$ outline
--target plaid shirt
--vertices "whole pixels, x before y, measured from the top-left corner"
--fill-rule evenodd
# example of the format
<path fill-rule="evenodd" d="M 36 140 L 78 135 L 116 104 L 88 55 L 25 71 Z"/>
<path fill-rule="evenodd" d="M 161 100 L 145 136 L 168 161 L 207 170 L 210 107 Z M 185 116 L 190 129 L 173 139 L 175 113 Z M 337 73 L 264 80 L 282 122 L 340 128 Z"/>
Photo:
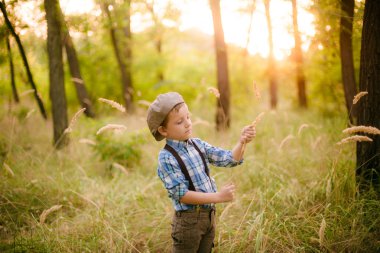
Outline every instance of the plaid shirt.
<path fill-rule="evenodd" d="M 188 141 L 166 140 L 167 144 L 174 148 L 185 164 L 195 188 L 199 192 L 211 193 L 218 191 L 214 180 L 211 176 L 211 180 L 207 175 L 201 157 L 190 141 L 194 142 L 205 156 L 207 164 L 212 164 L 219 167 L 232 167 L 242 163 L 242 161 L 238 162 L 233 159 L 232 152 L 211 146 L 211 145 L 199 139 L 195 138 Z M 189 189 L 189 183 L 185 178 L 176 159 L 170 152 L 165 149 L 162 149 L 159 154 L 158 161 L 158 175 L 163 182 L 169 196 L 172 200 L 174 207 L 176 211 L 194 209 L 197 205 L 190 205 L 182 203 L 179 201 L 186 193 Z M 206 205 L 201 205 L 201 207 L 207 208 L 213 206 L 210 204 Z"/>

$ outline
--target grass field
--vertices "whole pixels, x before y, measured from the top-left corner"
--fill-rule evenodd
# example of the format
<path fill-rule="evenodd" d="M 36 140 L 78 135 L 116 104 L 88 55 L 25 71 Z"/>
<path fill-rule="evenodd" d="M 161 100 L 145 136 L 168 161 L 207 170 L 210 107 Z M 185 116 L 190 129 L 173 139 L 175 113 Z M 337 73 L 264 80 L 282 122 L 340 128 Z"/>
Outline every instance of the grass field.
<path fill-rule="evenodd" d="M 27 109 L 17 106 L 10 109 L 3 105 L 0 115 L 0 158 L 5 164 L 0 171 L 0 252 L 169 252 L 171 243 L 170 226 L 173 209 L 161 182 L 156 175 L 157 155 L 164 142 L 156 143 L 150 135 L 146 127 L 144 110 L 139 110 L 134 116 L 122 115 L 116 111 L 109 116 L 91 120 L 81 116 L 70 134 L 71 143 L 68 147 L 57 152 L 52 147 L 51 121 L 44 122 L 37 112 L 30 114 Z M 231 181 L 237 185 L 236 198 L 233 203 L 217 204 L 217 230 L 215 252 L 380 252 L 380 201 L 370 193 L 363 195 L 358 194 L 355 185 L 355 144 L 335 145 L 338 141 L 347 136 L 341 132 L 348 125 L 344 116 L 327 117 L 313 111 L 279 110 L 274 112 L 267 112 L 257 127 L 257 138 L 246 147 L 245 161 L 241 166 L 233 168 L 211 168 L 211 172 L 219 187 Z M 213 113 L 194 106 L 193 117 L 195 135 L 214 145 L 230 149 L 236 143 L 242 127 L 252 121 L 260 111 L 234 111 L 231 130 L 220 134 L 213 130 Z M 122 133 L 108 132 L 96 136 L 97 129 L 109 123 L 124 124 L 128 129 Z M 57 210 L 45 211 L 54 206 Z"/>

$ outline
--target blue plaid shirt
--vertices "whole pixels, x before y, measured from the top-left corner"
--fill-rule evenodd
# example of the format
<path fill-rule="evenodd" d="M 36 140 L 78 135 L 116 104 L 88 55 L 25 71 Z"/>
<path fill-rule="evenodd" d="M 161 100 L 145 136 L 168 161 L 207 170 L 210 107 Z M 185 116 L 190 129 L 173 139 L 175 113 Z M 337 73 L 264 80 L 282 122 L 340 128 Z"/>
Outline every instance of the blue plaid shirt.
<path fill-rule="evenodd" d="M 212 164 L 219 167 L 232 167 L 242 163 L 242 161 L 238 162 L 233 159 L 232 152 L 211 146 L 211 145 L 197 138 L 193 138 L 191 141 L 180 141 L 168 139 L 165 142 L 173 148 L 174 148 L 185 164 L 195 188 L 199 192 L 211 193 L 218 191 L 214 180 L 211 176 L 211 179 L 207 176 L 202 159 L 192 143 L 190 142 L 194 142 L 204 155 L 208 165 Z M 181 203 L 180 200 L 189 190 L 189 183 L 185 178 L 177 161 L 171 153 L 165 149 L 162 149 L 159 154 L 158 161 L 158 175 L 163 182 L 173 203 L 174 207 L 176 211 L 193 209 L 197 206 Z M 205 208 L 211 207 L 211 203 L 207 205 L 201 205 Z"/>

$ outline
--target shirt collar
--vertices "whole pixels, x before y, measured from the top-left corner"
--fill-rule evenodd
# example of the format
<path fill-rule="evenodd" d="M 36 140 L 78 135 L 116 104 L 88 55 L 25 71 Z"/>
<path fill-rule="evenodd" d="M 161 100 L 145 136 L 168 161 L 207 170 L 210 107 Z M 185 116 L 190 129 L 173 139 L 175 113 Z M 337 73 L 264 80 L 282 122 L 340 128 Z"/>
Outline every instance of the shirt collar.
<path fill-rule="evenodd" d="M 182 141 L 170 139 L 166 139 L 166 143 L 172 147 L 179 150 L 183 148 L 189 146 L 187 145 L 191 144 L 190 139 L 185 141 Z"/>

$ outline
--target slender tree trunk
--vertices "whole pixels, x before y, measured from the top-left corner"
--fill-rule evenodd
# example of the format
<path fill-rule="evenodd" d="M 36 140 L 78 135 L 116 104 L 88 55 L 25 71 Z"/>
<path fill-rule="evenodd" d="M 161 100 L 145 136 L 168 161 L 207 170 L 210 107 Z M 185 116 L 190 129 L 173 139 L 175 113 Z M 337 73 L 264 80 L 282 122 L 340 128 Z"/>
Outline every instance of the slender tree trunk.
<path fill-rule="evenodd" d="M 357 90 L 355 78 L 355 73 L 353 57 L 352 42 L 353 21 L 354 15 L 355 0 L 341 0 L 341 10 L 342 12 L 340 20 L 340 49 L 341 67 L 342 79 L 345 97 L 345 100 L 350 122 L 353 124 L 356 124 L 357 114 L 357 107 L 353 105 L 353 97 L 357 94 Z"/>
<path fill-rule="evenodd" d="M 131 0 L 124 0 L 127 10 L 124 14 L 124 20 L 123 24 L 124 24 L 123 28 L 124 34 L 124 43 L 123 47 L 124 49 L 124 54 L 126 73 L 126 94 L 127 98 L 125 99 L 127 104 L 127 109 L 128 107 L 130 111 L 134 111 L 133 100 L 133 93 L 134 91 L 132 79 L 132 64 L 133 60 L 132 49 L 132 43 L 131 20 Z"/>
<path fill-rule="evenodd" d="M 9 63 L 11 80 L 11 84 L 13 96 L 16 103 L 19 103 L 19 98 L 16 86 L 15 79 L 14 67 L 13 60 L 12 52 L 10 42 L 8 33 L 6 33 L 5 37 L 7 46 Z"/>
<path fill-rule="evenodd" d="M 215 49 L 216 53 L 217 77 L 218 89 L 220 93 L 220 97 L 217 103 L 216 122 L 216 126 L 217 130 L 222 130 L 230 127 L 230 91 L 229 84 L 228 67 L 227 50 L 226 45 L 224 39 L 224 34 L 222 24 L 220 6 L 220 0 L 210 0 L 211 9 L 213 18 L 214 32 Z"/>
<path fill-rule="evenodd" d="M 44 0 L 47 24 L 47 43 L 49 62 L 50 97 L 52 105 L 53 124 L 54 132 L 54 142 L 56 148 L 61 148 L 68 144 L 68 137 L 63 131 L 68 127 L 67 112 L 67 107 L 64 83 L 64 75 L 62 53 L 62 39 L 61 24 L 59 6 L 59 0 Z"/>
<path fill-rule="evenodd" d="M 357 105 L 359 105 L 358 121 L 358 125 L 365 125 L 380 128 L 380 115 L 379 111 L 380 105 L 380 33 L 380 1 L 376 0 L 366 0 L 364 14 L 361 46 L 360 75 L 360 81 L 359 85 L 360 91 L 367 91 L 368 95 L 361 98 Z M 378 194 L 380 194 L 380 184 L 379 180 L 380 174 L 380 135 L 370 135 L 374 142 L 363 142 L 357 143 L 357 168 L 356 172 L 358 185 L 360 190 L 368 190 L 371 185 L 374 187 Z"/>
<path fill-rule="evenodd" d="M 37 88 L 34 82 L 32 74 L 27 60 L 25 52 L 20 39 L 16 32 L 15 31 L 7 15 L 5 4 L 4 0 L 0 3 L 0 8 L 2 12 L 7 26 L 12 35 L 15 39 L 19 49 L 27 75 L 30 84 L 31 84 L 32 88 L 34 91 L 34 95 L 38 105 L 41 113 L 44 118 L 47 119 L 47 116 L 46 111 L 44 107 L 43 102 L 38 93 Z"/>
<path fill-rule="evenodd" d="M 297 86 L 298 94 L 299 106 L 306 109 L 307 105 L 306 86 L 306 82 L 303 67 L 303 57 L 301 45 L 301 40 L 298 28 L 298 17 L 297 4 L 297 0 L 292 0 L 293 17 L 294 39 L 295 39 L 294 58 L 296 65 L 296 72 Z"/>
<path fill-rule="evenodd" d="M 268 62 L 268 73 L 269 77 L 270 95 L 270 105 L 272 109 L 276 109 L 278 101 L 277 96 L 277 81 L 276 66 L 276 62 L 274 58 L 273 47 L 273 40 L 272 29 L 270 11 L 270 0 L 264 0 L 266 17 L 267 21 L 268 31 L 269 53 Z"/>
<path fill-rule="evenodd" d="M 93 111 L 92 104 L 90 99 L 82 77 L 80 71 L 80 66 L 75 48 L 68 28 L 65 22 L 64 16 L 61 9 L 59 8 L 60 15 L 62 23 L 62 32 L 63 41 L 65 48 L 71 76 L 76 89 L 77 97 L 82 107 L 87 109 L 83 112 L 89 117 L 94 117 L 95 115 Z"/>
<path fill-rule="evenodd" d="M 124 60 L 123 59 L 123 53 L 118 42 L 117 36 L 117 32 L 115 27 L 113 24 L 113 20 L 111 14 L 109 10 L 109 4 L 105 3 L 102 6 L 103 11 L 106 15 L 108 19 L 111 39 L 114 50 L 115 55 L 117 60 L 121 76 L 122 90 L 123 98 L 125 102 L 126 109 L 129 111 L 133 110 L 132 109 L 133 95 L 133 89 L 131 86 L 132 82 L 131 81 L 130 67 L 128 68 Z"/>

